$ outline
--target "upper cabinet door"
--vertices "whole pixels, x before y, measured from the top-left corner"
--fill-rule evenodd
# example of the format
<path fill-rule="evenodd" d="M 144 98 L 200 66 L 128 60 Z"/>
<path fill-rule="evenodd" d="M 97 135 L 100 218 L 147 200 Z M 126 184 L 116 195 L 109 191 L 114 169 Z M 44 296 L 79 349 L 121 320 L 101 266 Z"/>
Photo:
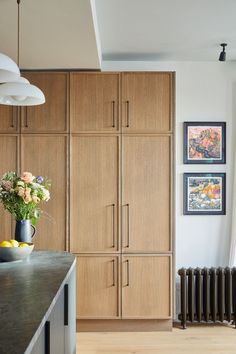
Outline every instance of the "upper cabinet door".
<path fill-rule="evenodd" d="M 34 243 L 37 249 L 45 249 L 62 251 L 65 250 L 66 240 L 66 220 L 67 210 L 66 206 L 67 202 L 66 198 L 67 192 L 66 182 L 67 176 L 66 166 L 67 144 L 67 138 L 64 136 L 50 136 L 24 135 L 22 137 L 21 148 L 21 171 L 31 171 L 35 176 L 40 175 L 51 180 L 51 191 L 50 189 L 51 198 L 48 202 L 42 203 L 40 206 L 43 212 L 40 218 L 37 222 L 36 229 L 36 235 L 34 239 Z"/>
<path fill-rule="evenodd" d="M 122 146 L 122 155 L 123 157 L 122 168 L 122 236 L 123 252 L 130 253 L 147 253 L 166 252 L 171 250 L 170 237 L 171 229 L 171 205 L 170 201 L 171 189 L 170 170 L 171 162 L 170 157 L 171 145 L 169 136 L 136 136 L 132 135 L 123 137 Z"/>
<path fill-rule="evenodd" d="M 150 133 L 167 132 L 172 130 L 172 116 L 173 106 L 172 108 L 173 100 L 172 98 L 173 94 L 173 74 L 171 73 L 137 72 L 133 73 L 127 72 L 129 73 L 122 73 L 122 132 L 133 132 Z"/>
<path fill-rule="evenodd" d="M 14 133 L 18 132 L 19 125 L 18 122 L 18 108 L 13 106 L 3 105 L 0 104 L 0 132 L 3 133 Z"/>
<path fill-rule="evenodd" d="M 27 72 L 22 75 L 29 80 L 31 84 L 35 85 L 43 91 L 46 99 L 46 103 L 38 106 L 30 106 L 22 108 L 22 115 L 21 128 L 24 133 L 38 132 L 44 133 L 57 132 L 67 132 L 68 94 L 68 74 L 63 72 Z"/>
<path fill-rule="evenodd" d="M 70 80 L 70 104 L 71 126 L 72 132 L 116 132 L 119 128 L 119 74 L 107 73 L 103 74 L 99 73 L 72 73 Z"/>
<path fill-rule="evenodd" d="M 114 252 L 118 250 L 118 223 L 117 218 L 119 205 L 118 204 L 118 179 L 119 141 L 117 136 L 73 136 L 72 141 L 71 190 L 71 239 L 70 243 L 72 252 L 78 253 L 83 252 Z"/>

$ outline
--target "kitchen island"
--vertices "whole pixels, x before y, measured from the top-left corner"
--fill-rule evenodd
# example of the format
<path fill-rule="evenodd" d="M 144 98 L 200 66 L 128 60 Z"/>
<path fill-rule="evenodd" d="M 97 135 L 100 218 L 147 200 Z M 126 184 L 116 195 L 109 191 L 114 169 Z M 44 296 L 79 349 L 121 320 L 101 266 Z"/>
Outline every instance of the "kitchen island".
<path fill-rule="evenodd" d="M 34 251 L 28 259 L 20 262 L 0 262 L 0 354 L 76 354 L 76 326 L 75 293 L 75 256 L 65 252 Z"/>

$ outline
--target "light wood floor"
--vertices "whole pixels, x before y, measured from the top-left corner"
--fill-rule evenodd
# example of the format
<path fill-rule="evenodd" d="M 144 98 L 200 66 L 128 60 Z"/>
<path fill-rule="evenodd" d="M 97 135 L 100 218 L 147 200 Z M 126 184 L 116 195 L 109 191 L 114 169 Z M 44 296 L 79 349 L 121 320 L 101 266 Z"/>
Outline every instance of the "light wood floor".
<path fill-rule="evenodd" d="M 116 332 L 106 333 L 77 333 L 77 354 L 163 354 L 236 354 L 236 330 L 235 328 L 222 325 L 216 326 L 211 325 L 207 326 L 203 325 L 197 325 L 186 330 L 182 330 L 174 327 L 173 332 L 144 332 L 120 333 Z"/>

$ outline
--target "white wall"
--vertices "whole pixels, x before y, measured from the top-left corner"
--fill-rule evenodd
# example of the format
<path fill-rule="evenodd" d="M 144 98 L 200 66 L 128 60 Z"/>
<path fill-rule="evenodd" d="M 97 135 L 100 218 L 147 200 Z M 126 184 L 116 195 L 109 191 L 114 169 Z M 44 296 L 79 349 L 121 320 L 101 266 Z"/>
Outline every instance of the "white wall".
<path fill-rule="evenodd" d="M 233 168 L 233 155 L 236 124 L 234 122 L 236 119 L 236 63 L 206 62 L 126 62 L 104 61 L 102 64 L 102 70 L 127 71 L 134 71 L 138 70 L 151 71 L 176 71 L 176 144 L 175 142 L 176 153 L 176 267 L 179 268 L 183 266 L 201 266 L 223 266 L 228 265 L 231 234 Z M 227 165 L 183 165 L 183 121 L 227 121 Z M 227 172 L 227 205 L 226 216 L 191 216 L 183 215 L 183 172 Z"/>

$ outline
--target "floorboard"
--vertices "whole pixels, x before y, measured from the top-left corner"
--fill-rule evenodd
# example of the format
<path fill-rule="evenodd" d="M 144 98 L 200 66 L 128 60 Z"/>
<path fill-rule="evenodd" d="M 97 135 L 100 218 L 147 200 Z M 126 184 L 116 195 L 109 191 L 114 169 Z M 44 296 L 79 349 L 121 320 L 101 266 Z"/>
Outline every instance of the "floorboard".
<path fill-rule="evenodd" d="M 172 332 L 127 332 L 91 333 L 85 332 L 77 333 L 77 354 L 214 354 L 236 354 L 236 330 L 234 327 L 225 325 L 197 325 L 195 326 L 189 326 L 187 330 L 183 330 L 179 328 L 174 328 Z"/>

